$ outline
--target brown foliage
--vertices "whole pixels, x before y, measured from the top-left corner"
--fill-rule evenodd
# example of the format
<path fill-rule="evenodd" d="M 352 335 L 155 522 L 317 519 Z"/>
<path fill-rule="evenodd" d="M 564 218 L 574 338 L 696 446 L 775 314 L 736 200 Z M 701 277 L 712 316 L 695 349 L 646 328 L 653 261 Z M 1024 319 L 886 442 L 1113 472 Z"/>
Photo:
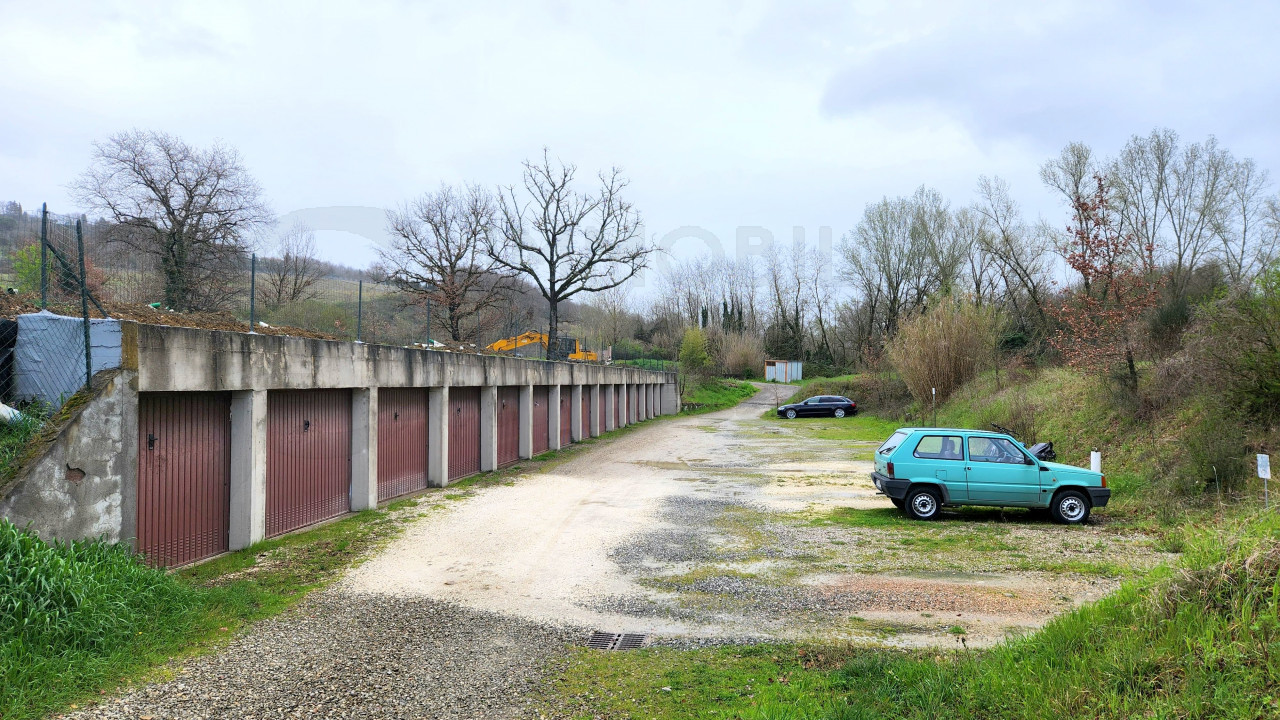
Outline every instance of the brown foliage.
<path fill-rule="evenodd" d="M 917 401 L 923 404 L 932 402 L 932 389 L 937 388 L 937 402 L 942 402 L 964 383 L 976 375 L 982 368 L 991 366 L 994 358 L 998 321 L 994 310 L 989 306 L 979 306 L 967 299 L 947 298 L 933 308 L 902 323 L 899 333 L 887 346 L 889 359 Z"/>

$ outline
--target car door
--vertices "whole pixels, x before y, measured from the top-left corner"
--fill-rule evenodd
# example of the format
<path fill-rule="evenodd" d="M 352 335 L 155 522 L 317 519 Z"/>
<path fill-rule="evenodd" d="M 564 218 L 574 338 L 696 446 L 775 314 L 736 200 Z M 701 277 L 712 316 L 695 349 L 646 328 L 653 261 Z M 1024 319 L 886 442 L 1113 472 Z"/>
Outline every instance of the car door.
<path fill-rule="evenodd" d="M 973 435 L 968 437 L 966 444 L 967 456 L 966 469 L 970 501 L 993 504 L 1032 505 L 1039 501 L 1040 489 L 1039 469 L 1037 464 L 1026 464 L 1031 459 L 1008 439 L 994 436 Z"/>
<path fill-rule="evenodd" d="M 835 398 L 827 396 L 823 396 L 818 399 L 820 400 L 818 413 L 824 416 L 832 415 L 836 407 Z"/>
<path fill-rule="evenodd" d="M 967 500 L 968 494 L 963 445 L 963 437 L 959 435 L 941 434 L 924 434 L 918 440 L 911 456 L 910 466 L 905 473 L 898 473 L 899 478 L 904 476 L 914 481 L 936 482 L 946 487 L 948 500 L 954 502 Z"/>
<path fill-rule="evenodd" d="M 812 397 L 805 400 L 802 404 L 798 413 L 800 416 L 813 416 L 821 413 L 820 404 L 819 405 L 820 397 Z"/>

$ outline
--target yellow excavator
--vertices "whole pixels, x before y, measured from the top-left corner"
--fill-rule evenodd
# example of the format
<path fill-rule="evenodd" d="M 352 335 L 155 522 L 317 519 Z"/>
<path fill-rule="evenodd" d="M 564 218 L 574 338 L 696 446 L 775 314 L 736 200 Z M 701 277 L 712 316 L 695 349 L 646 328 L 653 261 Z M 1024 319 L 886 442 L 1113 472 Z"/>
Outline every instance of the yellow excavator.
<path fill-rule="evenodd" d="M 487 346 L 488 350 L 499 352 L 510 352 L 527 345 L 540 344 L 546 349 L 549 341 L 548 336 L 544 333 L 529 331 L 516 336 L 499 340 Z M 567 356 L 569 360 L 588 362 L 593 362 L 599 360 L 596 352 L 582 349 L 578 339 L 560 336 L 558 340 L 563 356 Z"/>

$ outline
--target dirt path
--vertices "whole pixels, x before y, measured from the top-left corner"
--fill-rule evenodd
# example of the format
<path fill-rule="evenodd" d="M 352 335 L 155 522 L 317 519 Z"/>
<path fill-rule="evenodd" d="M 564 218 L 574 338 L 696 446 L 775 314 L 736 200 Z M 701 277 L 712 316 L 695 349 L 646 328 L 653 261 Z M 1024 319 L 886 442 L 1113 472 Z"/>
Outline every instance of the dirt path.
<path fill-rule="evenodd" d="M 963 633 L 968 644 L 985 644 L 1034 627 L 1071 605 L 1101 596 L 1115 587 L 1117 569 L 1147 566 L 1157 558 L 1144 537 L 1109 533 L 1104 525 L 1069 529 L 1030 519 L 1025 513 L 965 513 L 926 525 L 902 520 L 868 482 L 873 442 L 823 439 L 823 432 L 842 433 L 836 420 L 779 421 L 760 417 L 780 399 L 770 385 L 753 398 L 729 411 L 652 423 L 536 476 L 467 494 L 445 513 L 423 518 L 382 554 L 349 574 L 339 589 L 353 595 L 424 597 L 530 620 L 620 632 L 649 632 L 661 639 L 856 639 L 906 645 L 950 645 Z"/>

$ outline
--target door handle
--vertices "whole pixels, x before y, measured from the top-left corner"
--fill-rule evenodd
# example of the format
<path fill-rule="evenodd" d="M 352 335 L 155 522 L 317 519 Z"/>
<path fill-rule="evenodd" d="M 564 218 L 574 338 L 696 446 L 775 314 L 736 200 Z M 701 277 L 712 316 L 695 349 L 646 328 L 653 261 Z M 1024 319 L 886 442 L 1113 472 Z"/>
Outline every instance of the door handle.
<path fill-rule="evenodd" d="M 972 470 L 972 468 L 968 466 L 966 466 L 965 469 L 967 471 Z"/>

